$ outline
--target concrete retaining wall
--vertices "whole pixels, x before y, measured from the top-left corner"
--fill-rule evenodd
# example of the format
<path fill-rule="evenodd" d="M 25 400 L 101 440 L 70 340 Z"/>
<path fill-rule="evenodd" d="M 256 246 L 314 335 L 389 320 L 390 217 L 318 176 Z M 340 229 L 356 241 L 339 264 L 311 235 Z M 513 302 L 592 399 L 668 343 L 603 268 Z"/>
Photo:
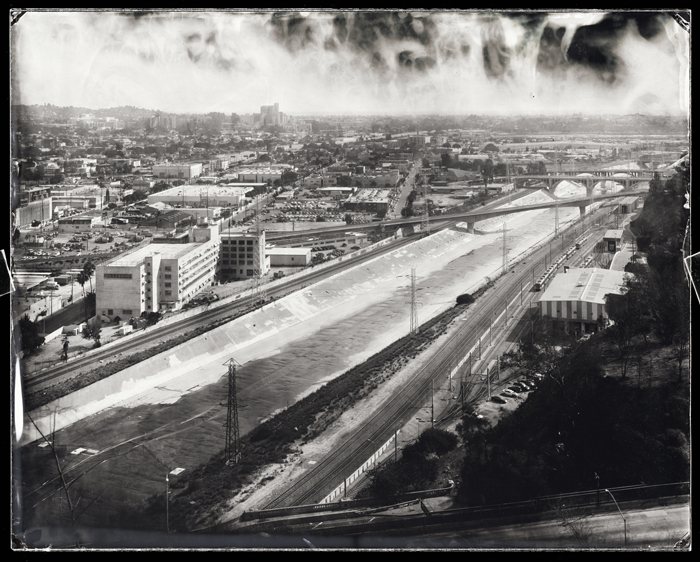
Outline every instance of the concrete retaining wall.
<path fill-rule="evenodd" d="M 282 330 L 309 319 L 338 304 L 332 300 L 313 301 L 296 292 L 280 299 L 262 309 L 254 311 L 133 366 L 51 402 L 29 413 L 43 433 L 61 429 L 102 410 L 116 405 L 218 358 L 228 358 L 238 350 L 263 340 Z M 30 443 L 40 438 L 40 434 L 30 421 L 26 419 L 21 443 Z M 364 263 L 362 267 L 382 257 L 378 256 Z M 394 239 L 389 239 L 378 244 L 386 244 Z M 367 252 L 367 248 L 358 252 Z M 178 314 L 178 319 L 185 317 Z M 344 273 L 340 272 L 330 277 Z"/>

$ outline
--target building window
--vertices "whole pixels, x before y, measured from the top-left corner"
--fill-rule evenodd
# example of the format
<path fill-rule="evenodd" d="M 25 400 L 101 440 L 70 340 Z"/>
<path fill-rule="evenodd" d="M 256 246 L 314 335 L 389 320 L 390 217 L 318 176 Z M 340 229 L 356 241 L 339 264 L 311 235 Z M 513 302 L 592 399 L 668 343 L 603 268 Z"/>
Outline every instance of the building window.
<path fill-rule="evenodd" d="M 118 279 L 132 279 L 132 274 L 130 273 L 105 273 L 103 278 Z"/>
<path fill-rule="evenodd" d="M 247 260 L 247 265 L 253 265 L 253 260 Z"/>
<path fill-rule="evenodd" d="M 164 278 L 167 279 L 171 279 L 172 275 L 169 274 L 165 274 Z"/>
<path fill-rule="evenodd" d="M 245 245 L 245 241 L 243 240 L 239 240 L 238 243 L 240 245 Z"/>
<path fill-rule="evenodd" d="M 172 284 L 170 283 L 165 283 L 165 287 L 171 287 Z"/>
<path fill-rule="evenodd" d="M 107 311 L 107 315 L 111 316 L 112 314 L 113 316 L 113 309 L 108 309 Z"/>
<path fill-rule="evenodd" d="M 246 271 L 247 276 L 252 276 L 253 274 L 253 270 L 247 270 L 247 273 Z"/>
<path fill-rule="evenodd" d="M 171 266 L 165 266 L 164 269 L 166 271 L 170 271 L 172 270 Z"/>
<path fill-rule="evenodd" d="M 253 241 L 252 240 L 248 240 L 247 242 L 247 246 L 248 245 L 252 246 L 253 245 Z"/>
<path fill-rule="evenodd" d="M 166 289 L 165 294 L 166 296 L 170 296 L 172 293 L 171 291 L 167 291 Z"/>
<path fill-rule="evenodd" d="M 130 309 L 123 309 L 122 313 L 125 315 L 132 315 L 132 310 Z"/>

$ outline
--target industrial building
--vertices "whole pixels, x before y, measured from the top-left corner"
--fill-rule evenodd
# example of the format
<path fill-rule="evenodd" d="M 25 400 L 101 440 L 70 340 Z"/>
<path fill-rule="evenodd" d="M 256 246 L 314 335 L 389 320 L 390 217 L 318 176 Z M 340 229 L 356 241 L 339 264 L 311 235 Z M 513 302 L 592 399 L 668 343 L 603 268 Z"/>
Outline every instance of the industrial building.
<path fill-rule="evenodd" d="M 256 269 L 264 275 L 270 270 L 270 258 L 265 255 L 265 231 L 260 232 L 260 237 L 253 233 L 235 232 L 225 232 L 220 233 L 221 240 L 219 269 L 222 279 L 238 279 L 255 277 Z"/>
<path fill-rule="evenodd" d="M 266 254 L 269 258 L 270 266 L 283 266 L 306 267 L 311 261 L 311 248 L 302 248 L 273 247 L 266 249 Z"/>
<path fill-rule="evenodd" d="M 96 267 L 96 309 L 99 316 L 111 320 L 116 316 L 125 319 L 154 311 L 177 310 L 205 287 L 213 284 L 216 276 L 221 243 L 217 227 L 194 227 L 184 232 L 161 238 L 154 238 L 152 243 Z"/>
<path fill-rule="evenodd" d="M 391 189 L 362 189 L 350 197 L 344 202 L 343 206 L 345 210 L 356 211 L 362 211 L 380 214 L 387 212 L 389 207 L 389 201 L 391 193 Z"/>
<path fill-rule="evenodd" d="M 547 316 L 555 320 L 563 322 L 567 332 L 572 330 L 583 333 L 596 331 L 598 318 L 608 319 L 607 313 L 605 309 L 605 294 L 622 294 L 621 289 L 625 283 L 625 279 L 629 274 L 625 272 L 594 268 L 570 268 L 567 272 L 560 273 L 553 277 L 547 289 L 542 293 L 537 304 L 540 317 Z"/>
<path fill-rule="evenodd" d="M 265 185 L 263 184 L 247 184 L 239 186 L 224 185 L 185 185 L 172 188 L 146 196 L 148 205 L 160 202 L 173 206 L 199 208 L 241 206 L 245 201 L 245 195 L 253 189 L 255 185 Z"/>
<path fill-rule="evenodd" d="M 203 166 L 201 162 L 196 163 L 168 164 L 157 164 L 152 167 L 152 174 L 156 177 L 166 179 L 172 178 L 179 179 L 189 182 L 202 174 L 203 170 Z"/>
<path fill-rule="evenodd" d="M 606 231 L 603 238 L 606 248 L 608 252 L 614 253 L 620 250 L 622 246 L 623 229 L 612 229 Z"/>
<path fill-rule="evenodd" d="M 77 216 L 64 218 L 58 220 L 58 233 L 89 232 L 97 225 L 102 223 L 101 217 L 95 216 Z"/>

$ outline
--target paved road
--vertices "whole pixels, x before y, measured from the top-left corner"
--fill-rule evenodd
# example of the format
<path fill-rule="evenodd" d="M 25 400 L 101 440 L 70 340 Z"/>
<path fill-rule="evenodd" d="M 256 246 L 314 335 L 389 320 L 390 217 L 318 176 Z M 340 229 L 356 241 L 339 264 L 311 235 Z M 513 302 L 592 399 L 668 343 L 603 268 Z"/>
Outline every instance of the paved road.
<path fill-rule="evenodd" d="M 690 531 L 690 511 L 689 502 L 679 505 L 663 506 L 650 509 L 628 508 L 623 504 L 619 505 L 626 521 L 626 545 L 625 540 L 625 524 L 620 512 L 570 514 L 567 522 L 562 518 L 526 523 L 518 523 L 461 530 L 439 532 L 418 538 L 406 540 L 405 546 L 409 548 L 447 546 L 455 548 L 489 548 L 504 549 L 561 548 L 636 549 L 651 550 L 670 549 Z"/>

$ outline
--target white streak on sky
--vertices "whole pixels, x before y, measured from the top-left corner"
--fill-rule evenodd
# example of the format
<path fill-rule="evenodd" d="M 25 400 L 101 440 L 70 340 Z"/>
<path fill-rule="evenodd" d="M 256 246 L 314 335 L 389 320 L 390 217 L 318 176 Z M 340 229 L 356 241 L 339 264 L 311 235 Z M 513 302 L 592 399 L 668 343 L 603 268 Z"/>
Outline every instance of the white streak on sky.
<path fill-rule="evenodd" d="M 287 35 L 284 41 L 274 34 L 270 13 L 164 12 L 136 19 L 109 12 L 28 12 L 12 29 L 13 103 L 68 105 L 99 108 L 127 105 L 173 112 L 257 112 L 261 105 L 279 102 L 281 110 L 291 114 L 316 113 L 394 114 L 465 113 L 687 113 L 689 105 L 689 35 L 671 20 L 664 23 L 665 32 L 650 40 L 643 39 L 632 21 L 615 45 L 615 57 L 622 63 L 614 81 L 605 82 L 584 65 L 562 65 L 548 74 L 537 69 L 540 36 L 546 23 L 561 29 L 564 55 L 578 27 L 600 22 L 602 13 L 553 14 L 531 32 L 516 21 L 495 14 L 451 12 L 403 15 L 417 34 L 430 32 L 431 41 L 426 45 L 413 38 L 377 37 L 370 48 L 364 50 L 337 36 L 330 14 L 311 13 L 302 26 L 310 34 Z M 481 55 L 486 50 L 498 75 L 490 77 Z M 349 31 L 356 20 L 351 13 L 347 23 Z M 423 70 L 418 70 L 423 61 L 434 61 Z M 371 58 L 375 52 L 381 61 Z"/>

